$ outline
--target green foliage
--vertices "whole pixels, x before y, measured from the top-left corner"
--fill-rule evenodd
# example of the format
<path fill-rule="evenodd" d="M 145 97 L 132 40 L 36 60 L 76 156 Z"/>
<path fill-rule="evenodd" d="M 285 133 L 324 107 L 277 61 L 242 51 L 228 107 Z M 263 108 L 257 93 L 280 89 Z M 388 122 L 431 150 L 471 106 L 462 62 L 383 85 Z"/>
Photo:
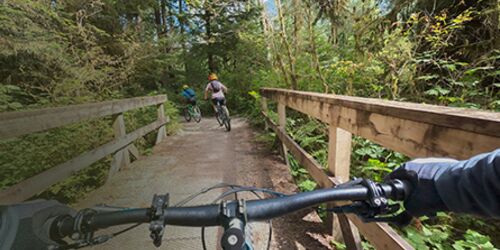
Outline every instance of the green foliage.
<path fill-rule="evenodd" d="M 317 183 L 313 181 L 309 180 L 305 180 L 301 182 L 300 182 L 298 186 L 300 190 L 304 192 L 309 191 L 313 191 L 317 187 Z"/>
<path fill-rule="evenodd" d="M 173 92 L 166 86 L 176 79 L 166 79 L 167 71 L 173 72 L 180 61 L 182 51 L 176 50 L 169 53 L 160 53 L 178 45 L 180 40 L 177 36 L 152 38 L 151 32 L 156 27 L 137 22 L 140 18 L 132 19 L 140 13 L 146 19 L 153 7 L 153 1 L 141 1 L 128 5 L 118 1 L 96 0 L 86 2 L 76 1 L 24 1 L 14 0 L 0 4 L 0 111 L 14 111 L 92 102 L 135 96 Z M 10 186 L 113 139 L 111 121 L 108 117 L 71 125 L 0 142 L 0 189 Z M 54 198 L 64 202 L 74 202 L 105 181 L 110 162 L 108 157 L 40 193 L 39 197 Z M 124 113 L 128 132 L 132 131 L 156 120 L 156 109 L 151 107 Z M 166 114 L 173 119 L 167 128 L 170 134 L 177 129 L 177 111 L 169 101 L 165 106 Z M 136 143 L 140 151 L 147 153 L 154 142 L 154 135 L 150 134 Z"/>
<path fill-rule="evenodd" d="M 476 249 L 491 250 L 496 249 L 490 241 L 490 238 L 475 231 L 468 229 L 470 230 L 467 230 L 464 236 L 465 240 L 461 240 L 457 241 L 453 244 L 453 249 L 457 250 L 472 249 Z"/>
<path fill-rule="evenodd" d="M 353 153 L 351 157 L 352 164 L 351 173 L 352 176 L 368 178 L 378 181 L 382 181 L 384 176 L 408 160 L 408 158 L 401 154 L 384 148 L 368 140 L 358 137 L 354 137 L 353 142 Z"/>
<path fill-rule="evenodd" d="M 463 235 L 463 239 L 454 241 L 449 241 L 457 236 L 453 227 L 447 224 L 422 225 L 417 228 L 413 227 L 408 227 L 404 229 L 406 239 L 418 250 L 431 249 L 454 249 L 458 250 L 469 249 L 495 249 L 488 236 L 483 235 L 473 230 L 468 229 Z"/>
<path fill-rule="evenodd" d="M 339 250 L 344 250 L 346 249 L 346 245 L 343 243 L 333 240 L 330 242 L 331 244 L 334 248 L 334 249 Z"/>

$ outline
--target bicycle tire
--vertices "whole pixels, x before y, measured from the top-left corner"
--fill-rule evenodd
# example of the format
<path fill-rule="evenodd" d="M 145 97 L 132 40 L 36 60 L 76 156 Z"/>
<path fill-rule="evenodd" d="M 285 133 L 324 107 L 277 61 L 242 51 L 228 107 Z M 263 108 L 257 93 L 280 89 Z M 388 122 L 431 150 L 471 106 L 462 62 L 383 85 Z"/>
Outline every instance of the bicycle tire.
<path fill-rule="evenodd" d="M 201 112 L 198 106 L 195 106 L 193 110 L 195 115 L 194 118 L 194 119 L 198 124 L 201 120 Z"/>
<path fill-rule="evenodd" d="M 223 122 L 227 132 L 231 131 L 231 127 L 230 120 L 227 109 L 227 106 L 226 108 L 222 108 L 224 118 Z"/>
<path fill-rule="evenodd" d="M 184 120 L 185 118 L 186 122 L 190 122 L 191 120 L 191 114 L 189 113 L 189 109 L 187 108 L 185 108 L 183 114 L 184 112 L 183 116 L 184 114 Z"/>
<path fill-rule="evenodd" d="M 227 132 L 231 131 L 231 127 L 230 120 L 226 117 L 224 120 L 224 125 Z"/>
<path fill-rule="evenodd" d="M 221 110 L 219 107 L 217 108 L 216 119 L 219 124 L 219 126 L 223 126 L 223 120 L 221 116 Z"/>

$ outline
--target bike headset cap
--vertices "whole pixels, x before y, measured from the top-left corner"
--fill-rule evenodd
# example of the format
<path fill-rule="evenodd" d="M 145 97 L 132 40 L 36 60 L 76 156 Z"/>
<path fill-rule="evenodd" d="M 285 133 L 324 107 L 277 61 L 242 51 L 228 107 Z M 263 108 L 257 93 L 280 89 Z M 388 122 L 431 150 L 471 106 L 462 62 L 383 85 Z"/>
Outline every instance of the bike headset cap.
<path fill-rule="evenodd" d="M 208 75 L 208 79 L 209 81 L 218 80 L 218 78 L 216 74 L 215 73 L 211 73 Z"/>

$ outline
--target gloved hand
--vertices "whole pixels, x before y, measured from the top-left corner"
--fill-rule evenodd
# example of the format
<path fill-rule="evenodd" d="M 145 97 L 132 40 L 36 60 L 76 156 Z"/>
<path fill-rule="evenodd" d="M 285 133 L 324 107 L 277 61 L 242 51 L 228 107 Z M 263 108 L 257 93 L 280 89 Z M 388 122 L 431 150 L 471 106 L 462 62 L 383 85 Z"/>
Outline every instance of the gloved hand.
<path fill-rule="evenodd" d="M 0 249 L 46 249 L 49 245 L 59 245 L 50 239 L 49 231 L 52 220 L 61 215 L 74 215 L 75 211 L 69 207 L 54 200 L 49 201 L 43 200 L 35 200 L 19 204 L 4 206 L 0 206 Z"/>
<path fill-rule="evenodd" d="M 451 162 L 447 159 L 439 159 L 443 161 L 431 162 L 425 162 L 411 161 L 404 164 L 396 169 L 387 176 L 386 179 L 395 179 L 406 180 L 412 183 L 413 187 L 413 190 L 409 197 L 405 200 L 404 205 L 408 213 L 413 216 L 416 217 L 424 215 L 435 215 L 436 212 L 441 211 L 448 211 L 448 210 L 436 188 L 435 183 L 440 174 L 450 168 Z"/>

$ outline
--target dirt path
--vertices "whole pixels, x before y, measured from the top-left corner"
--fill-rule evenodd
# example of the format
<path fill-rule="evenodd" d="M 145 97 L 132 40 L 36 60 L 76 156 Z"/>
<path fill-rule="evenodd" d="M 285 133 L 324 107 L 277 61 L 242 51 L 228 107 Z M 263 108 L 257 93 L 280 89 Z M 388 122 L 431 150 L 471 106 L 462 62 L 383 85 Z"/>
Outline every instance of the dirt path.
<path fill-rule="evenodd" d="M 78 204 L 78 207 L 86 207 L 102 203 L 118 206 L 137 207 L 146 207 L 150 205 L 154 193 L 170 193 L 170 204 L 175 204 L 189 195 L 221 182 L 250 186 L 264 187 L 287 193 L 291 193 L 297 191 L 286 166 L 263 145 L 256 142 L 256 134 L 243 119 L 232 119 L 233 130 L 229 133 L 225 132 L 214 119 L 204 119 L 200 124 L 190 123 L 185 125 L 184 131 L 174 136 L 168 137 L 166 141 L 156 146 L 151 156 L 143 157 L 128 168 L 121 171 L 108 183 Z M 304 211 L 273 220 L 273 232 L 272 249 L 325 249 L 329 245 L 325 238 L 326 228 L 320 223 L 314 212 Z M 201 249 L 200 228 L 167 227 L 161 249 Z M 94 249 L 155 249 L 149 237 L 148 225 L 142 225 Z M 263 249 L 268 236 L 266 224 L 259 223 L 252 226 L 256 249 Z M 206 235 L 208 249 L 216 249 L 221 233 L 217 228 L 209 228 Z M 223 190 L 208 193 L 189 204 L 193 205 L 211 203 Z"/>

